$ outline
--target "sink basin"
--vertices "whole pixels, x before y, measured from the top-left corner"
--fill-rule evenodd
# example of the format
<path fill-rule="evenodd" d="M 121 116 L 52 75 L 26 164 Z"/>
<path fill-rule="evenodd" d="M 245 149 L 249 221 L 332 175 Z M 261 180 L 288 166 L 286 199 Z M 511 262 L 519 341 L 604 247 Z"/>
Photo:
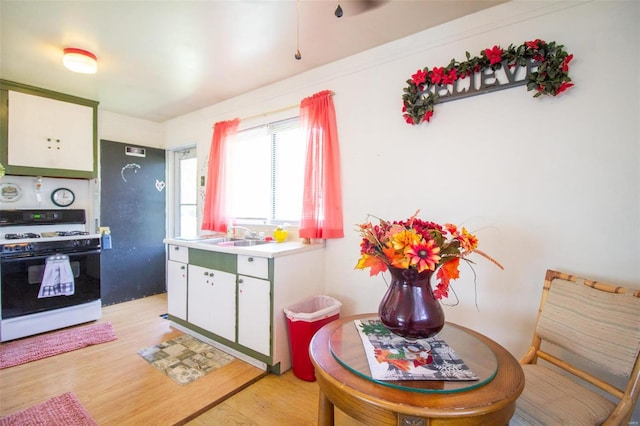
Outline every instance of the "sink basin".
<path fill-rule="evenodd" d="M 230 240 L 225 237 L 216 237 L 212 238 L 209 238 L 198 240 L 199 243 L 214 244 L 230 241 Z"/>
<path fill-rule="evenodd" d="M 202 236 L 195 236 L 179 237 L 175 237 L 176 240 L 188 241 L 192 242 L 195 241 L 202 242 L 206 242 L 209 240 L 215 240 L 219 241 L 224 238 L 223 237 L 219 237 L 209 236 L 204 235 Z"/>
<path fill-rule="evenodd" d="M 221 245 L 224 246 L 233 246 L 244 247 L 260 245 L 271 243 L 272 241 L 257 240 L 237 238 L 215 237 L 211 238 L 204 239 L 197 241 L 200 243 Z"/>
<path fill-rule="evenodd" d="M 243 239 L 239 239 L 237 240 L 225 241 L 217 243 L 218 245 L 239 246 L 245 247 L 248 246 L 253 246 L 267 244 L 272 243 L 271 241 L 257 240 Z"/>

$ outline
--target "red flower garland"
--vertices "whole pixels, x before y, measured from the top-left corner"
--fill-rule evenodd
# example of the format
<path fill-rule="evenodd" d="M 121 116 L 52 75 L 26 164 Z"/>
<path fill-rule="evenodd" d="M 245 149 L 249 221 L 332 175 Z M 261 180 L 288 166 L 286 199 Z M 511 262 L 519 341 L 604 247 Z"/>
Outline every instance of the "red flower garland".
<path fill-rule="evenodd" d="M 570 61 L 573 59 L 573 55 L 566 52 L 563 45 L 558 45 L 554 42 L 547 43 L 541 39 L 531 40 L 517 47 L 511 45 L 505 50 L 496 45 L 489 49 L 484 49 L 479 57 L 471 58 L 469 52 L 466 52 L 467 61 L 458 62 L 454 59 L 445 67 L 435 67 L 431 70 L 427 67 L 416 71 L 407 82 L 408 86 L 404 89 L 402 110 L 405 121 L 409 124 L 416 125 L 425 121 L 430 122 L 434 112 L 434 104 L 438 103 L 439 96 L 428 89 L 433 85 L 450 85 L 461 79 L 488 68 L 499 69 L 505 61 L 509 68 L 516 66 L 525 66 L 527 62 L 532 60 L 539 63 L 537 71 L 530 73 L 527 85 L 527 91 L 536 90 L 534 97 L 545 95 L 556 96 L 574 85 L 568 75 Z"/>

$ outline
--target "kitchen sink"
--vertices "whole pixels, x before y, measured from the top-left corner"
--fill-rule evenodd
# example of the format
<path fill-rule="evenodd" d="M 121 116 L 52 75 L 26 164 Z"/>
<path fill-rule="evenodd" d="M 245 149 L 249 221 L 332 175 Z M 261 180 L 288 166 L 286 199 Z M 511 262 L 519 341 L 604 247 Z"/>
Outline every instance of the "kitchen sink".
<path fill-rule="evenodd" d="M 249 246 L 253 246 L 267 244 L 272 243 L 272 241 L 257 240 L 245 239 L 239 239 L 237 240 L 225 241 L 217 243 L 219 245 L 240 246 L 244 247 Z"/>
<path fill-rule="evenodd" d="M 197 241 L 200 243 L 212 244 L 224 246 L 234 246 L 243 247 L 261 245 L 271 243 L 272 241 L 257 240 L 249 239 L 236 238 L 218 237 L 208 238 Z"/>
<path fill-rule="evenodd" d="M 228 238 L 224 237 L 211 237 L 213 238 L 207 238 L 198 240 L 196 241 L 200 243 L 211 244 L 216 244 L 224 242 L 230 241 Z"/>

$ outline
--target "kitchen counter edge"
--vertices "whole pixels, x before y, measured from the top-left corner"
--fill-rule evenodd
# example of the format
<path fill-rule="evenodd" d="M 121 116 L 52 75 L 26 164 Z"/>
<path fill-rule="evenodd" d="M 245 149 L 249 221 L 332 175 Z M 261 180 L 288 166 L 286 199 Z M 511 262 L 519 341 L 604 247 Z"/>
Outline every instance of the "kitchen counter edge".
<path fill-rule="evenodd" d="M 315 242 L 306 244 L 301 241 L 288 241 L 280 243 L 275 242 L 256 246 L 244 247 L 226 246 L 210 243 L 202 242 L 202 240 L 196 240 L 192 241 L 180 239 L 167 238 L 162 241 L 168 245 L 173 245 L 208 251 L 243 255 L 247 255 L 271 258 L 280 257 L 313 250 L 325 249 L 325 242 Z"/>

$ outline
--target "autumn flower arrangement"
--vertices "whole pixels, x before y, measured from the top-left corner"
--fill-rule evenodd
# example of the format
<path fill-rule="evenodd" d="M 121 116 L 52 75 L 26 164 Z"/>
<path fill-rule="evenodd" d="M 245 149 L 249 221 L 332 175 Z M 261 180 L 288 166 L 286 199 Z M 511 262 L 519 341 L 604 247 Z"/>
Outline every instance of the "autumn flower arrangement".
<path fill-rule="evenodd" d="M 358 225 L 358 230 L 362 238 L 360 251 L 361 255 L 355 268 L 360 269 L 370 268 L 370 275 L 374 276 L 391 268 L 415 270 L 418 274 L 425 271 L 437 271 L 437 284 L 433 295 L 438 299 L 448 297 L 450 281 L 459 278 L 459 267 L 461 259 L 471 263 L 467 256 L 476 253 L 488 259 L 502 269 L 501 265 L 491 257 L 478 249 L 478 238 L 464 228 L 460 229 L 451 223 L 442 225 L 420 219 L 417 212 L 406 220 L 393 222 L 379 219 L 379 225 L 368 222 Z"/>
<path fill-rule="evenodd" d="M 530 73 L 527 83 L 527 91 L 535 90 L 534 98 L 543 95 L 556 96 L 574 85 L 568 75 L 569 67 L 569 62 L 573 59 L 573 55 L 566 52 L 563 45 L 537 39 L 532 41 L 528 41 L 519 46 L 510 45 L 507 49 L 502 49 L 498 45 L 483 50 L 480 55 L 472 58 L 466 51 L 466 61 L 460 62 L 454 59 L 445 67 L 425 68 L 416 72 L 407 82 L 408 86 L 404 88 L 403 101 L 403 117 L 408 124 L 416 125 L 425 121 L 430 122 L 434 109 L 434 104 L 438 103 L 438 95 L 428 89 L 433 85 L 448 85 L 488 68 L 499 69 L 506 64 L 509 68 L 517 66 L 526 66 L 527 62 L 532 60 L 539 64 L 537 71 Z"/>

